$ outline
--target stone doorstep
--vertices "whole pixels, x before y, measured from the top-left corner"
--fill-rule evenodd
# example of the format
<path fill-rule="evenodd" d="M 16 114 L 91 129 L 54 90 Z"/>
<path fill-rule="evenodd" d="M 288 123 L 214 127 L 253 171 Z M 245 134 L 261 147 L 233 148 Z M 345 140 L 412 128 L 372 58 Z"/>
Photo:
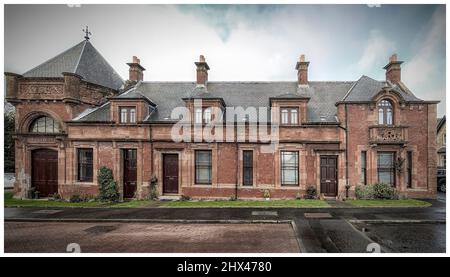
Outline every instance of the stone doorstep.
<path fill-rule="evenodd" d="M 181 196 L 179 195 L 161 195 L 163 196 L 159 196 L 158 199 L 162 201 L 169 201 L 180 200 L 181 198 Z"/>

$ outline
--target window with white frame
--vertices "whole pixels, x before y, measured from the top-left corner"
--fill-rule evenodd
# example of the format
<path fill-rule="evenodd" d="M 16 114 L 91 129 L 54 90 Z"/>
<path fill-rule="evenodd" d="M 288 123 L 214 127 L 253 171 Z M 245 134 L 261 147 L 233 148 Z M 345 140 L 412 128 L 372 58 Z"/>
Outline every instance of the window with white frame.
<path fill-rule="evenodd" d="M 131 123 L 136 123 L 136 108 L 134 107 L 120 107 L 120 123 L 124 124 Z"/>
<path fill-rule="evenodd" d="M 284 125 L 297 125 L 298 123 L 298 109 L 296 108 L 281 108 L 281 124 Z"/>
<path fill-rule="evenodd" d="M 393 108 L 392 103 L 388 100 L 381 100 L 378 104 L 378 121 L 379 125 L 393 125 Z"/>
<path fill-rule="evenodd" d="M 281 185 L 291 186 L 299 184 L 298 179 L 299 179 L 298 164 L 298 152 L 294 151 L 281 151 Z"/>

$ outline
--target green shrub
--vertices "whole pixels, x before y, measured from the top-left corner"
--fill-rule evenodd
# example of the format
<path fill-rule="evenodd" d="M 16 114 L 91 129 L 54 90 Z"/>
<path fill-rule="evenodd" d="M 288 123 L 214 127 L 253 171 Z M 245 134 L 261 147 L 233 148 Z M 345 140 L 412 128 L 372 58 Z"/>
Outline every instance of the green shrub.
<path fill-rule="evenodd" d="M 113 174 L 112 170 L 104 166 L 99 169 L 98 174 L 99 193 L 100 200 L 104 201 L 108 201 L 115 202 L 119 200 L 119 196 L 117 183 L 113 178 Z"/>
<path fill-rule="evenodd" d="M 152 176 L 152 177 L 150 181 L 150 200 L 154 200 L 158 199 L 158 195 L 157 184 L 158 178 L 157 180 L 156 176 Z"/>
<path fill-rule="evenodd" d="M 306 192 L 305 198 L 308 199 L 315 199 L 317 196 L 317 190 L 315 186 L 310 185 L 310 186 L 307 187 Z"/>
<path fill-rule="evenodd" d="M 76 193 L 72 195 L 71 196 L 69 200 L 71 203 L 78 203 L 83 202 L 83 200 L 80 194 Z"/>
<path fill-rule="evenodd" d="M 187 201 L 191 200 L 191 197 L 187 195 L 181 195 L 180 200 L 183 201 Z"/>
<path fill-rule="evenodd" d="M 364 185 L 356 186 L 355 191 L 357 199 L 396 199 L 398 198 L 397 193 L 395 188 L 388 184 L 380 183 L 375 183 L 377 184 L 369 185 Z"/>
<path fill-rule="evenodd" d="M 378 183 L 373 185 L 374 195 L 376 199 L 396 199 L 397 197 L 396 191 L 395 188 L 388 184 L 380 183 Z"/>
<path fill-rule="evenodd" d="M 359 199 L 375 199 L 374 188 L 372 185 L 359 185 L 355 187 L 356 198 Z"/>

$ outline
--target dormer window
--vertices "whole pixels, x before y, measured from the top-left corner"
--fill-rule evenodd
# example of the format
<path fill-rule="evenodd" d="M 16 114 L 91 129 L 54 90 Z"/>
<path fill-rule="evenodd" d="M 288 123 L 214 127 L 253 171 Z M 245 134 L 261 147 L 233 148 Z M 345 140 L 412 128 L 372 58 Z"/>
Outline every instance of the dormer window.
<path fill-rule="evenodd" d="M 298 123 L 298 109 L 296 108 L 281 108 L 281 124 L 284 125 L 297 125 Z"/>
<path fill-rule="evenodd" d="M 381 100 L 378 104 L 378 121 L 379 125 L 393 125 L 393 107 L 390 101 L 386 100 Z"/>
<path fill-rule="evenodd" d="M 124 124 L 131 123 L 136 123 L 136 108 L 134 107 L 120 107 L 120 123 Z"/>
<path fill-rule="evenodd" d="M 206 108 L 204 111 L 204 123 L 206 123 L 206 124 L 211 122 L 212 119 L 211 108 Z"/>
<path fill-rule="evenodd" d="M 196 108 L 195 111 L 195 124 L 207 124 L 211 122 L 212 120 L 212 109 L 209 107 L 205 108 Z"/>

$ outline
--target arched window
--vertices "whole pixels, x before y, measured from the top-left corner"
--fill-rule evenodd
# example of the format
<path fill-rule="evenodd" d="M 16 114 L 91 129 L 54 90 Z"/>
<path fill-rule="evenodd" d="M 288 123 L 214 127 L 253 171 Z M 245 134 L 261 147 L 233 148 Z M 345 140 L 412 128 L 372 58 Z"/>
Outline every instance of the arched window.
<path fill-rule="evenodd" d="M 29 131 L 33 133 L 60 133 L 61 130 L 59 124 L 52 118 L 48 116 L 42 116 L 35 119 L 30 126 L 30 127 Z"/>
<path fill-rule="evenodd" d="M 393 125 L 393 107 L 390 101 L 386 100 L 381 100 L 378 104 L 378 123 L 381 125 Z"/>

